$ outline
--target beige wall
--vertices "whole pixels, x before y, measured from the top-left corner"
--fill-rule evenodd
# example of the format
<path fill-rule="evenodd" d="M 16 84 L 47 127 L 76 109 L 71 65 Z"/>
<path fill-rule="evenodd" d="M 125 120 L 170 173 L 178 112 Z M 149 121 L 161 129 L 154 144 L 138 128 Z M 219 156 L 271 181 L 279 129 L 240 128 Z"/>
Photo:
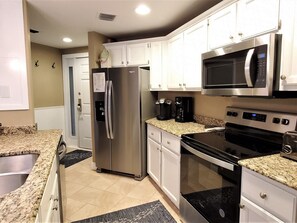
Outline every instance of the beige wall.
<path fill-rule="evenodd" d="M 88 45 L 89 59 L 90 79 L 90 91 L 93 92 L 93 85 L 91 69 L 100 67 L 99 66 L 97 62 L 100 54 L 104 48 L 103 43 L 107 42 L 107 37 L 95 32 L 89 32 L 88 35 Z M 92 135 L 92 146 L 93 154 L 92 159 L 94 163 L 96 159 L 95 156 L 95 146 L 94 125 L 93 121 L 91 121 Z M 93 109 L 93 103 L 91 103 L 91 113 L 91 117 L 94 117 Z M 91 98 L 91 102 L 93 101 L 93 95 L 91 92 L 90 96 Z"/>
<path fill-rule="evenodd" d="M 33 84 L 33 88 L 34 108 L 42 107 L 59 106 L 64 106 L 63 85 L 62 62 L 62 58 L 61 53 L 59 49 L 38 44 L 32 42 L 31 46 L 32 54 L 32 70 Z M 39 67 L 35 67 L 35 63 L 38 60 Z M 55 68 L 52 68 L 53 63 L 55 63 Z"/>
<path fill-rule="evenodd" d="M 165 97 L 173 100 L 177 96 L 190 96 L 194 97 L 195 104 L 194 111 L 196 115 L 201 115 L 215 118 L 220 119 L 224 119 L 225 111 L 226 106 L 233 106 L 245 108 L 251 108 L 255 109 L 276 111 L 293 113 L 297 113 L 297 98 L 291 99 L 274 99 L 272 98 L 268 99 L 262 98 L 258 98 L 252 97 L 254 98 L 232 97 L 223 97 L 207 96 L 203 95 L 199 92 L 159 92 L 159 98 Z"/>
<path fill-rule="evenodd" d="M 62 55 L 69 54 L 81 53 L 85 53 L 88 52 L 88 46 L 84 46 L 86 47 L 80 47 L 65 49 L 61 49 L 61 53 Z"/>
<path fill-rule="evenodd" d="M 34 123 L 34 113 L 33 106 L 32 85 L 32 79 L 31 66 L 30 39 L 30 35 L 28 22 L 27 9 L 27 3 L 23 0 L 24 10 L 24 16 L 25 38 L 26 47 L 27 67 L 28 88 L 29 106 L 29 110 L 7 111 L 0 111 L 0 124 L 1 122 L 3 126 L 16 126 L 29 125 L 33 125 Z"/>

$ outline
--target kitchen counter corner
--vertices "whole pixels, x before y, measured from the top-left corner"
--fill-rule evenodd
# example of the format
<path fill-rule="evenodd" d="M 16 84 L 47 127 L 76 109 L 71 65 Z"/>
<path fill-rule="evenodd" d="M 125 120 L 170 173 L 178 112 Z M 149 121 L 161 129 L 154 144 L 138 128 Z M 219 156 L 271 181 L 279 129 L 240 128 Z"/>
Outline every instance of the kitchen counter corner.
<path fill-rule="evenodd" d="M 28 134 L 2 135 L 0 137 L 0 156 L 5 156 L 25 154 L 40 154 L 26 181 L 21 187 L 11 192 L 0 197 L 0 222 L 34 222 L 37 215 L 40 203 L 44 190 L 50 171 L 51 166 L 56 153 L 57 146 L 63 131 L 59 130 L 45 130 L 43 131 L 37 131 L 36 133 Z"/>

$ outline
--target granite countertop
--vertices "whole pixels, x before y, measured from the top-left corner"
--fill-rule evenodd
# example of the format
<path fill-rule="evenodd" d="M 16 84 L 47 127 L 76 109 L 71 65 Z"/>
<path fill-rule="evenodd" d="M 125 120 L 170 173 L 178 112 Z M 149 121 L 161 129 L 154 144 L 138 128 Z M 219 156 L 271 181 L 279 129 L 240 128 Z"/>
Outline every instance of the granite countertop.
<path fill-rule="evenodd" d="M 147 120 L 146 123 L 154 126 L 179 137 L 183 134 L 205 132 L 205 128 L 204 125 L 192 122 L 187 122 L 183 123 L 177 122 L 176 123 L 174 119 L 166 120 L 162 121 L 155 118 L 154 118 Z"/>
<path fill-rule="evenodd" d="M 0 197 L 0 222 L 34 222 L 37 214 L 40 203 L 45 187 L 50 171 L 50 170 L 62 132 L 61 130 L 48 130 L 44 131 L 37 131 L 36 133 L 28 134 L 0 135 L 0 157 L 4 156 L 33 153 L 39 155 L 37 160 L 25 183 L 17 189 Z"/>
<path fill-rule="evenodd" d="M 297 190 L 297 162 L 280 156 L 279 154 L 276 154 L 272 155 L 248 159 L 247 159 L 239 161 L 239 164 L 262 175 L 272 179 L 287 186 L 296 190 Z"/>

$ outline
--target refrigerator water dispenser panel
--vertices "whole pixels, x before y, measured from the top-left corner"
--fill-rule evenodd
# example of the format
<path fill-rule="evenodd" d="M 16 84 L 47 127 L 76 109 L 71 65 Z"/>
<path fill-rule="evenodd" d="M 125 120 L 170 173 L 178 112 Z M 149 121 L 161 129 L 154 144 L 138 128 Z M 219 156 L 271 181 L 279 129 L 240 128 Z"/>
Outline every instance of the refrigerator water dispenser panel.
<path fill-rule="evenodd" d="M 96 120 L 99 121 L 105 121 L 105 112 L 104 105 L 104 101 L 97 101 L 95 102 L 96 112 Z"/>

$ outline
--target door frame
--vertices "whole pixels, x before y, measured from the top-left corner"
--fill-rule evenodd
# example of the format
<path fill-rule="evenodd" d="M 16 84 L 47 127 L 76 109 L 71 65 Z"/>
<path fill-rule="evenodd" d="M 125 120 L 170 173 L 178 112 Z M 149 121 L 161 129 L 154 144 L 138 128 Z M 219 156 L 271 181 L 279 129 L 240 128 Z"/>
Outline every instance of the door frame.
<path fill-rule="evenodd" d="M 63 76 L 63 84 L 64 94 L 65 124 L 65 131 L 63 135 L 68 147 L 77 148 L 79 148 L 78 145 L 78 124 L 77 115 L 77 111 L 75 108 L 75 120 L 76 132 L 76 136 L 72 136 L 71 133 L 71 117 L 70 113 L 71 113 L 70 109 L 70 105 L 69 84 L 69 66 L 74 66 L 75 63 L 69 63 L 69 59 L 73 59 L 73 61 L 77 58 L 82 58 L 89 57 L 89 55 L 87 51 L 86 53 L 82 53 L 68 54 L 62 55 Z M 72 73 L 75 75 L 76 70 Z"/>

